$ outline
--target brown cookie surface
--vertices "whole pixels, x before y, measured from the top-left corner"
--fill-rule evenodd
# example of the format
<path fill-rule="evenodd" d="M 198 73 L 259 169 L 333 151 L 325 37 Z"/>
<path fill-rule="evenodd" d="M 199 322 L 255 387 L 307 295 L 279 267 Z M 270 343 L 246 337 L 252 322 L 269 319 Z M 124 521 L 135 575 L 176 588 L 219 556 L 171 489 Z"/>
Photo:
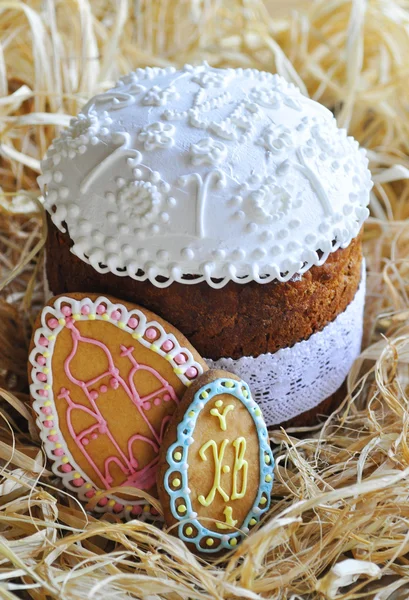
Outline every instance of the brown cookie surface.
<path fill-rule="evenodd" d="M 100 513 L 109 511 L 127 519 L 141 515 L 145 518 L 156 512 L 146 502 L 121 492 L 121 488 L 138 488 L 156 496 L 156 473 L 159 451 L 166 426 L 186 390 L 207 368 L 201 357 L 178 330 L 146 309 L 108 296 L 75 293 L 53 298 L 38 317 L 33 333 L 29 363 L 30 390 L 42 440 L 54 473 L 62 478 L 63 485 Z"/>
<path fill-rule="evenodd" d="M 248 385 L 236 376 L 224 371 L 212 370 L 199 377 L 186 393 L 178 407 L 165 434 L 160 454 L 157 476 L 159 497 L 163 506 L 165 521 L 182 540 L 199 553 L 218 553 L 235 547 L 259 520 L 261 515 L 268 509 L 273 477 L 273 457 L 269 446 L 267 430 L 260 409 L 253 399 Z"/>

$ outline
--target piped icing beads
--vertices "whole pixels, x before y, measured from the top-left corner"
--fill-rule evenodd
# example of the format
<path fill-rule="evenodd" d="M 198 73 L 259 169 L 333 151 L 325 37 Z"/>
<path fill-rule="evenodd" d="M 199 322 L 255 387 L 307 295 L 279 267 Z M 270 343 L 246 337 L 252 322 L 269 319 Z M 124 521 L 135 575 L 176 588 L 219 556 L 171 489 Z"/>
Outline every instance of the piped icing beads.
<path fill-rule="evenodd" d="M 158 486 L 167 525 L 177 524 L 177 535 L 201 553 L 215 553 L 234 548 L 260 520 L 265 511 L 269 508 L 273 476 L 274 460 L 269 444 L 267 430 L 258 405 L 254 402 L 247 384 L 226 372 L 218 371 L 207 371 L 186 394 L 178 411 L 178 415 L 184 410 L 181 420 L 175 415 L 165 437 L 160 460 L 161 465 L 158 474 Z"/>
<path fill-rule="evenodd" d="M 344 129 L 339 129 L 332 114 L 321 105 L 302 95 L 296 87 L 279 76 L 253 69 L 215 69 L 205 64 L 198 66 L 186 65 L 180 72 L 171 67 L 138 69 L 120 80 L 113 89 L 92 98 L 61 136 L 52 143 L 43 162 L 40 183 L 45 195 L 45 204 L 55 225 L 63 232 L 66 223 L 73 242 L 72 252 L 100 272 L 150 281 L 160 288 L 177 281 L 192 284 L 204 281 L 214 287 L 222 287 L 229 281 L 266 283 L 273 280 L 286 281 L 316 265 L 323 264 L 330 253 L 347 246 L 358 233 L 367 215 L 371 182 L 365 153 Z"/>
<path fill-rule="evenodd" d="M 147 311 L 126 305 L 104 296 L 97 297 L 75 294 L 56 298 L 41 312 L 41 321 L 34 332 L 29 360 L 31 367 L 30 391 L 41 437 L 54 473 L 59 476 L 67 489 L 73 491 L 95 511 L 112 513 L 121 518 L 157 519 L 157 512 L 143 500 L 109 493 L 110 488 L 120 486 L 135 487 L 151 491 L 155 484 L 158 455 L 165 427 L 186 389 L 207 367 L 189 344 L 182 346 L 176 330 Z M 182 365 L 175 358 L 181 355 L 185 358 Z"/>

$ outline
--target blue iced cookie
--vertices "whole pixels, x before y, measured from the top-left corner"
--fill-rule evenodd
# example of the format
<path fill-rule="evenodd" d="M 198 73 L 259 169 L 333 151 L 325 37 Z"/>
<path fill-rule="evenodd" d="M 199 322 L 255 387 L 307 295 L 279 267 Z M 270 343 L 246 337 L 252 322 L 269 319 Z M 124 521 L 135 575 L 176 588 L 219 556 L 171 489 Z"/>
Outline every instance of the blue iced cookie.
<path fill-rule="evenodd" d="M 161 447 L 157 483 L 166 523 L 176 535 L 198 552 L 207 554 L 219 552 L 235 548 L 258 522 L 269 507 L 273 476 L 274 462 L 268 439 L 268 432 L 259 407 L 253 399 L 248 385 L 233 374 L 219 370 L 207 372 L 195 381 L 185 394 L 167 430 Z"/>

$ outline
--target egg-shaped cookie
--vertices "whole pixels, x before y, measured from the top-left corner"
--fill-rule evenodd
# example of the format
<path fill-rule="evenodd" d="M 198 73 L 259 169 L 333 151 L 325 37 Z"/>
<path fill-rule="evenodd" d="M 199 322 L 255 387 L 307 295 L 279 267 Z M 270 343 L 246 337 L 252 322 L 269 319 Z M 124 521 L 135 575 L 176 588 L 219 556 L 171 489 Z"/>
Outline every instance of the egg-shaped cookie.
<path fill-rule="evenodd" d="M 167 430 L 160 452 L 160 462 L 158 472 L 158 490 L 164 513 L 165 521 L 175 534 L 197 552 L 206 554 L 217 553 L 234 548 L 257 523 L 264 512 L 269 508 L 274 462 L 268 439 L 268 433 L 259 407 L 253 399 L 248 385 L 233 374 L 214 369 L 205 373 L 190 387 L 176 411 Z"/>
<path fill-rule="evenodd" d="M 34 328 L 29 359 L 30 391 L 42 441 L 54 473 L 60 477 L 65 488 L 78 494 L 79 499 L 87 502 L 89 508 L 98 512 L 110 512 L 124 518 L 152 518 L 158 513 L 144 500 L 129 493 L 129 488 L 137 488 L 156 496 L 156 471 L 165 429 L 186 390 L 207 368 L 200 356 L 178 330 L 148 310 L 112 297 L 76 293 L 53 298 L 40 314 Z"/>

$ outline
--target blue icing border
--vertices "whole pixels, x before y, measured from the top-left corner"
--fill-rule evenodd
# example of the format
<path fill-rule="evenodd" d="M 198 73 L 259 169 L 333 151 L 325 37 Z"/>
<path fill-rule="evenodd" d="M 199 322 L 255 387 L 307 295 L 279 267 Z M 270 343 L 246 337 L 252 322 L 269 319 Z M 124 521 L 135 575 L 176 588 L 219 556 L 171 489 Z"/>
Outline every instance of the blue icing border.
<path fill-rule="evenodd" d="M 194 544 L 200 553 L 213 553 L 218 552 L 222 549 L 232 549 L 231 540 L 236 539 L 238 544 L 250 529 L 250 522 L 253 518 L 258 522 L 262 514 L 266 512 L 270 505 L 270 497 L 274 476 L 274 459 L 269 445 L 267 429 L 259 407 L 253 399 L 248 385 L 243 380 L 238 381 L 227 377 L 217 379 L 201 387 L 195 394 L 192 402 L 186 411 L 183 419 L 177 427 L 177 440 L 168 448 L 166 459 L 169 466 L 164 477 L 164 486 L 170 498 L 170 508 L 173 516 L 180 522 L 178 526 L 178 535 L 183 541 Z M 240 530 L 224 534 L 208 529 L 197 520 L 197 514 L 192 509 L 188 484 L 188 450 L 193 441 L 192 435 L 196 426 L 197 420 L 205 405 L 218 395 L 228 393 L 241 401 L 252 417 L 258 434 L 259 449 L 260 485 L 253 505 L 243 522 Z M 210 537 L 221 542 L 215 547 L 205 548 L 200 545 L 201 539 Z M 181 478 L 181 485 L 179 489 L 172 489 L 169 484 L 169 478 L 177 472 L 177 478 Z M 182 499 L 187 509 L 184 515 L 179 514 L 176 509 L 176 503 L 178 499 Z M 184 529 L 190 525 L 196 529 L 198 534 L 194 537 L 185 536 Z M 180 462 L 174 459 L 173 454 L 178 448 L 182 455 Z M 267 497 L 267 501 L 263 508 L 259 506 L 263 494 Z M 227 382 L 233 383 L 233 388 L 222 385 Z M 264 461 L 267 454 L 270 459 L 269 465 Z M 204 391 L 208 393 L 206 398 L 200 398 Z M 267 476 L 271 476 L 271 481 L 265 481 Z M 256 415 L 257 408 L 261 414 Z M 194 415 L 188 416 L 193 411 Z"/>

